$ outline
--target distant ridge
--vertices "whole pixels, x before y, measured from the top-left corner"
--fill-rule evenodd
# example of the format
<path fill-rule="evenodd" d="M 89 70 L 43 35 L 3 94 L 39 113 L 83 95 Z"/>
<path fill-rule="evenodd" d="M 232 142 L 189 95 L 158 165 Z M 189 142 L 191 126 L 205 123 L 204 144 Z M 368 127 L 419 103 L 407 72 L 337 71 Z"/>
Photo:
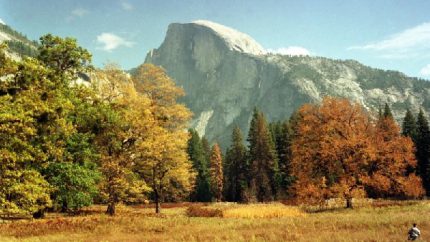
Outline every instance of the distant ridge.
<path fill-rule="evenodd" d="M 325 96 L 344 97 L 361 104 L 370 112 L 375 113 L 379 107 L 386 103 L 390 105 L 397 120 L 402 118 L 407 107 L 416 112 L 421 107 L 428 113 L 430 109 L 430 82 L 409 77 L 397 71 L 386 71 L 369 67 L 352 60 L 335 60 L 322 57 L 300 56 L 290 56 L 268 53 L 257 42 L 247 35 L 222 25 L 203 20 L 182 24 L 176 23 L 170 24 L 165 38 L 160 47 L 149 52 L 144 62 L 159 65 L 165 68 L 170 76 L 174 78 L 179 86 L 183 86 L 187 95 L 182 101 L 195 113 L 192 126 L 196 128 L 200 135 L 204 135 L 211 141 L 219 141 L 225 148 L 229 141 L 232 128 L 237 123 L 246 135 L 253 107 L 259 107 L 270 120 L 279 120 L 288 118 L 292 112 L 306 102 L 319 102 Z"/>

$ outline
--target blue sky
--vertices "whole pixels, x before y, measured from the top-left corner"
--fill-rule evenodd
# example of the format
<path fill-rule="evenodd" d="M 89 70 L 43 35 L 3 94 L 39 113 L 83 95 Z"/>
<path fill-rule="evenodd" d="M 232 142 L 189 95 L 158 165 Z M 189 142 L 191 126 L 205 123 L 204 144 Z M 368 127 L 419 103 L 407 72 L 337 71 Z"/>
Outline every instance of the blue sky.
<path fill-rule="evenodd" d="M 134 67 L 142 63 L 150 49 L 159 47 L 163 40 L 169 23 L 176 22 L 189 22 L 199 19 L 210 20 L 234 28 L 251 36 L 265 48 L 290 53 L 309 53 L 313 55 L 339 59 L 354 59 L 371 66 L 383 69 L 399 70 L 409 75 L 430 79 L 430 1 L 424 0 L 296 0 L 272 1 L 250 0 L 246 1 L 230 0 L 165 0 L 68 0 L 0 0 L 0 20 L 26 35 L 31 39 L 37 39 L 42 35 L 48 33 L 63 36 L 71 36 L 78 39 L 78 43 L 92 52 L 94 64 L 99 67 L 108 62 L 116 62 L 126 69 Z"/>

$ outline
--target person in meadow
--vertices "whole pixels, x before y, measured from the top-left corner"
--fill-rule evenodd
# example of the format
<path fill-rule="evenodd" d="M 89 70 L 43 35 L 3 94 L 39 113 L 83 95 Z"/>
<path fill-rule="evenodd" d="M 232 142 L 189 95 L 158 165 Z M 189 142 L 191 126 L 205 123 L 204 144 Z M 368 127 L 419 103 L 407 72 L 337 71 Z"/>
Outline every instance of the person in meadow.
<path fill-rule="evenodd" d="M 412 228 L 408 231 L 408 240 L 414 241 L 415 240 L 420 236 L 420 231 L 417 227 L 417 225 L 418 224 L 414 223 Z"/>

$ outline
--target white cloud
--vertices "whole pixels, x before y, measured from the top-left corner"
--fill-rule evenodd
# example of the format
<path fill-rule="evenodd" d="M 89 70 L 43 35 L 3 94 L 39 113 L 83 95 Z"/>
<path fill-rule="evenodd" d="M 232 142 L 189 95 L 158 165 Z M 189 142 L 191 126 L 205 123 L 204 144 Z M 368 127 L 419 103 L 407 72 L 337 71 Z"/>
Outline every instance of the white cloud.
<path fill-rule="evenodd" d="M 0 24 L 6 25 L 6 24 L 0 17 Z"/>
<path fill-rule="evenodd" d="M 365 45 L 359 46 L 355 46 L 348 48 L 351 50 L 365 50 L 376 51 L 381 54 L 381 57 L 388 58 L 411 58 L 416 56 L 422 54 L 423 51 L 430 52 L 430 21 L 405 30 L 401 32 L 394 34 L 383 40 L 374 43 L 370 43 Z"/>
<path fill-rule="evenodd" d="M 423 76 L 430 76 L 430 64 L 428 64 L 420 70 L 419 74 Z"/>
<path fill-rule="evenodd" d="M 290 46 L 288 47 L 284 47 L 276 49 L 268 49 L 267 52 L 275 54 L 287 55 L 292 56 L 307 56 L 311 55 L 310 51 L 305 48 L 298 46 Z"/>
<path fill-rule="evenodd" d="M 81 8 L 77 8 L 75 9 L 70 13 L 74 16 L 81 17 L 82 17 L 90 13 L 89 12 L 87 9 Z"/>
<path fill-rule="evenodd" d="M 104 46 L 98 48 L 109 52 L 122 46 L 128 47 L 132 47 L 134 44 L 134 42 L 128 41 L 114 34 L 110 33 L 103 33 L 97 36 L 97 42 L 103 45 Z"/>
<path fill-rule="evenodd" d="M 121 2 L 121 7 L 125 10 L 129 11 L 134 9 L 133 5 L 127 2 L 123 2 L 125 1 Z"/>

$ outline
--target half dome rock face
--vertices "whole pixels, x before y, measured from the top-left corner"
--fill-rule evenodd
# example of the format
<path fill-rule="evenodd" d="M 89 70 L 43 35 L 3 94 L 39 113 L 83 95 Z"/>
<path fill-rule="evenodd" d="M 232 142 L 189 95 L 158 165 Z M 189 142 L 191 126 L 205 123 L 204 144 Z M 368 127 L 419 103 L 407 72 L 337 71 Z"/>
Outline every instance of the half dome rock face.
<path fill-rule="evenodd" d="M 231 50 L 233 50 L 245 53 L 256 55 L 260 55 L 266 52 L 262 46 L 253 39 L 250 36 L 228 27 L 210 21 L 204 20 L 198 20 L 193 22 L 195 24 L 210 28 L 211 29 L 224 40 Z"/>
<path fill-rule="evenodd" d="M 361 104 L 370 111 L 374 112 L 385 103 L 390 104 L 397 119 L 402 118 L 407 107 L 415 111 L 422 107 L 428 112 L 430 108 L 430 83 L 426 81 L 410 78 L 399 72 L 374 69 L 350 60 L 342 61 L 319 57 L 299 56 L 286 56 L 267 53 L 258 43 L 249 36 L 233 29 L 209 21 L 199 20 L 194 22 L 182 24 L 176 23 L 170 24 L 164 41 L 160 47 L 149 52 L 144 62 L 162 66 L 178 85 L 184 88 L 187 95 L 181 100 L 195 113 L 192 127 L 196 128 L 200 135 L 204 135 L 211 141 L 217 141 L 225 148 L 229 143 L 231 132 L 234 125 L 238 125 L 246 135 L 253 110 L 256 107 L 263 111 L 270 121 L 287 119 L 292 112 L 306 102 L 318 102 L 325 96 L 346 97 Z"/>

